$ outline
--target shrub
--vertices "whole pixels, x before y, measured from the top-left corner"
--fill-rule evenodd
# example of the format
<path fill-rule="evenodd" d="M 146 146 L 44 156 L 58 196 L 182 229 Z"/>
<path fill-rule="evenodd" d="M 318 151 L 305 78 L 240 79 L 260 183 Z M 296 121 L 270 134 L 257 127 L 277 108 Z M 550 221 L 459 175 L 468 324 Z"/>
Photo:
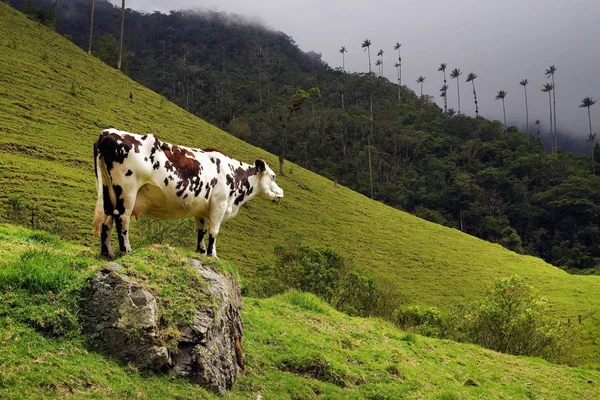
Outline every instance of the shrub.
<path fill-rule="evenodd" d="M 492 285 L 483 301 L 475 305 L 471 313 L 464 316 L 468 323 L 468 337 L 474 342 L 487 348 L 510 354 L 537 356 L 552 360 L 559 360 L 565 356 L 570 346 L 569 344 L 567 328 L 549 316 L 548 303 L 543 299 L 537 297 L 534 289 L 518 276 L 496 280 Z"/>
<path fill-rule="evenodd" d="M 275 263 L 259 267 L 252 293 L 259 296 L 270 296 L 282 293 L 292 289 L 300 291 L 313 293 L 339 310 L 351 315 L 391 317 L 400 300 L 397 290 L 394 286 L 388 286 L 385 290 L 379 286 L 373 274 L 369 270 L 356 268 L 340 253 L 333 249 L 325 247 L 312 248 L 295 239 L 287 246 L 276 246 L 275 251 L 277 258 Z"/>

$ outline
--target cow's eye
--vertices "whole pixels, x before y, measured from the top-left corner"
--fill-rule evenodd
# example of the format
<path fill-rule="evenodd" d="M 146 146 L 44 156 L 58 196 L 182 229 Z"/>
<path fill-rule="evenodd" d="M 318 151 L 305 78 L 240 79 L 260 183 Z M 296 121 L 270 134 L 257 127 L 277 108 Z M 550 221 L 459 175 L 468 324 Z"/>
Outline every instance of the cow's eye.
<path fill-rule="evenodd" d="M 274 181 L 276 180 L 276 176 L 274 174 L 272 177 L 273 182 Z"/>

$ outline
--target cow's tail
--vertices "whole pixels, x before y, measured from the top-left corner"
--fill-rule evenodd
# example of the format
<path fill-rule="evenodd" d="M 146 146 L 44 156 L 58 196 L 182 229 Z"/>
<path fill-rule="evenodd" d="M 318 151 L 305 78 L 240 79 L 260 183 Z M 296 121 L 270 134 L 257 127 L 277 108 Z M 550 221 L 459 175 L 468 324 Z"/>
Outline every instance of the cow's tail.
<path fill-rule="evenodd" d="M 105 164 L 104 160 L 99 151 L 98 142 L 94 144 L 94 159 L 97 188 L 97 195 L 98 195 L 93 222 L 92 234 L 96 235 L 100 234 L 102 228 L 102 224 L 105 220 L 106 214 L 105 210 L 114 208 L 112 206 L 106 207 L 104 203 L 105 199 L 114 203 L 112 199 L 116 197 L 113 190 L 111 179 Z M 108 196 L 105 197 L 104 191 L 104 187 L 106 187 L 108 191 Z"/>

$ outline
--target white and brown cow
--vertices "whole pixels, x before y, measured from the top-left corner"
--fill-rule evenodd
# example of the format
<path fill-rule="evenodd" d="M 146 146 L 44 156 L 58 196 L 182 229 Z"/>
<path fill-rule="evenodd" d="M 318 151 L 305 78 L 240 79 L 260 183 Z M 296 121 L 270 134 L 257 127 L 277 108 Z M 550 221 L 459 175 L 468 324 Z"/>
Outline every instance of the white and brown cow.
<path fill-rule="evenodd" d="M 128 232 L 131 216 L 145 215 L 150 218 L 160 220 L 193 217 L 198 235 L 197 251 L 216 257 L 216 240 L 221 224 L 236 215 L 240 207 L 249 200 L 256 196 L 269 200 L 280 200 L 283 196 L 283 191 L 275 182 L 275 175 L 262 159 L 257 159 L 253 166 L 237 161 L 218 151 L 210 149 L 202 150 L 183 147 L 162 142 L 152 135 L 138 135 L 111 129 L 102 132 L 94 146 L 98 196 L 93 225 L 94 234 L 101 234 L 101 255 L 113 259 L 110 237 L 113 219 L 116 225 L 121 253 L 131 251 Z M 208 249 L 203 244 L 208 225 L 209 238 Z"/>

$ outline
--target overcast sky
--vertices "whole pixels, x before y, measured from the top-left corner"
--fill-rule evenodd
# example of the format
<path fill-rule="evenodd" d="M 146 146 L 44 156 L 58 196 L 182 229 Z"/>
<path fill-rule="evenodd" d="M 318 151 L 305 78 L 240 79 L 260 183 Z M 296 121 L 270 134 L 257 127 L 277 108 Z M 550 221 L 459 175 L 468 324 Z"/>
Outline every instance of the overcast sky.
<path fill-rule="evenodd" d="M 533 121 L 541 119 L 542 133 L 549 125 L 548 95 L 539 91 L 546 80 L 543 72 L 553 63 L 558 69 L 556 74 L 557 118 L 558 130 L 581 137 L 588 134 L 587 110 L 578 107 L 584 97 L 591 96 L 600 100 L 600 80 L 597 76 L 600 63 L 600 48 L 598 41 L 600 30 L 600 0 L 424 0 L 411 2 L 394 0 L 219 0 L 127 0 L 126 7 L 142 11 L 206 8 L 240 14 L 293 37 L 302 50 L 322 53 L 323 59 L 332 67 L 341 66 L 340 46 L 346 45 L 346 70 L 351 71 L 368 71 L 368 60 L 360 45 L 366 37 L 372 41 L 371 53 L 373 69 L 378 49 L 384 49 L 385 76 L 396 83 L 397 77 L 393 64 L 398 60 L 392 46 L 397 42 L 402 43 L 402 83 L 418 92 L 418 86 L 415 81 L 419 75 L 425 75 L 424 92 L 435 96 L 438 104 L 443 105 L 438 95 L 443 79 L 437 68 L 443 62 L 448 64 L 448 72 L 459 67 L 464 74 L 460 77 L 461 111 L 474 116 L 472 89 L 465 82 L 468 72 L 477 73 L 476 85 L 481 115 L 488 118 L 502 119 L 502 103 L 494 100 L 497 90 L 507 90 L 506 109 L 508 123 L 525 127 L 524 92 L 518 81 L 526 77 L 529 81 L 530 132 L 534 132 Z M 457 109 L 456 81 L 448 78 L 450 88 L 448 94 L 449 107 Z M 600 132 L 600 103 L 592 107 L 592 130 Z M 120 5 L 120 0 L 109 0 Z"/>

